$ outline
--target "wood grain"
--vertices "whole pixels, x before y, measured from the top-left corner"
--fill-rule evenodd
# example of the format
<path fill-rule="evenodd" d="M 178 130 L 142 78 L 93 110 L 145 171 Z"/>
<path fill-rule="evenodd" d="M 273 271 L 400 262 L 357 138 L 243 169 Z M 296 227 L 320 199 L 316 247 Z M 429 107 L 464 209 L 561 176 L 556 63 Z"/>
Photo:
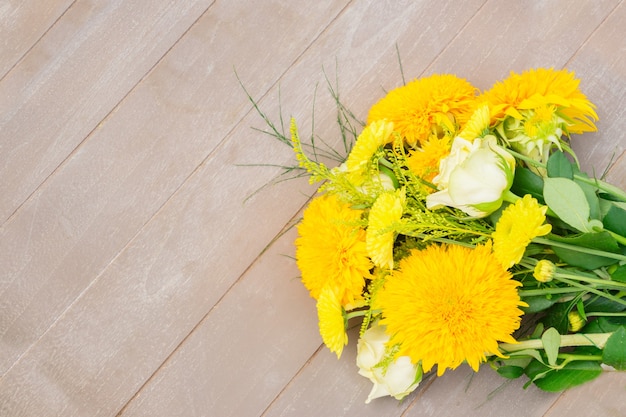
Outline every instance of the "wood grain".
<path fill-rule="evenodd" d="M 0 5 L 0 32 L 11 45 L 0 52 L 0 243 L 0 416 L 353 416 L 576 416 L 624 414 L 625 373 L 609 373 L 587 385 L 557 395 L 523 388 L 524 380 L 506 381 L 486 367 L 476 374 L 466 367 L 426 381 L 402 403 L 387 397 L 364 405 L 371 383 L 357 374 L 355 330 L 340 360 L 321 345 L 314 303 L 300 282 L 293 257 L 294 224 L 316 186 L 299 179 L 256 190 L 279 177 L 280 168 L 258 164 L 292 164 L 292 150 L 253 128 L 268 130 L 246 97 L 234 72 L 270 118 L 296 116 L 303 138 L 313 130 L 333 147 L 339 143 L 334 100 L 327 92 L 326 76 L 359 118 L 365 118 L 368 108 L 391 88 L 402 84 L 398 51 L 406 80 L 435 72 L 454 72 L 483 89 L 512 71 L 537 66 L 573 69 L 581 80 L 581 88 L 599 108 L 598 132 L 572 138 L 585 170 L 602 170 L 613 160 L 608 179 L 626 188 L 625 114 L 626 74 L 625 6 L 623 0 L 530 2 L 474 0 L 464 2 L 323 0 L 319 2 L 275 0 L 105 2 L 57 0 L 41 4 L 28 0 Z"/>
<path fill-rule="evenodd" d="M 44 2 L 33 0 L 6 0 L 0 6 L 0 37 L 3 41 L 3 46 L 0 50 L 0 80 L 4 77 L 13 67 L 39 40 L 62 15 L 75 0 L 51 0 Z"/>
<path fill-rule="evenodd" d="M 3 180 L 0 184 L 0 224 L 4 223 L 33 192 L 98 125 L 211 4 L 211 0 L 186 2 L 181 5 L 163 0 L 149 0 L 138 2 L 116 0 L 107 2 L 75 1 L 62 17 L 28 52 L 0 84 L 0 176 Z"/>

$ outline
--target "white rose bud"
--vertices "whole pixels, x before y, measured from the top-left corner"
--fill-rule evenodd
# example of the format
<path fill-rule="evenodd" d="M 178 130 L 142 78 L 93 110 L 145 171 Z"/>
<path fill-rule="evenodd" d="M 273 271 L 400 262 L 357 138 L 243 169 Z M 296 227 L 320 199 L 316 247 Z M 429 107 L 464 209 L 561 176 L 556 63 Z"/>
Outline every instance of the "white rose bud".
<path fill-rule="evenodd" d="M 497 145 L 495 137 L 490 136 L 483 138 L 477 138 L 472 143 L 460 137 L 456 137 L 453 142 L 450 155 L 440 162 L 440 174 L 432 180 L 441 190 L 427 196 L 426 202 L 429 209 L 445 206 L 457 208 L 471 216 L 477 218 L 486 216 L 497 210 L 501 205 L 512 184 L 515 170 L 515 158 L 503 148 Z"/>
<path fill-rule="evenodd" d="M 366 401 L 367 404 L 373 399 L 389 395 L 400 400 L 410 393 L 418 386 L 422 376 L 421 367 L 413 364 L 408 356 L 400 356 L 386 365 L 381 363 L 386 357 L 388 352 L 386 345 L 389 339 L 384 326 L 376 324 L 365 332 L 358 342 L 356 363 L 359 368 L 359 374 L 370 379 L 374 385 Z"/>

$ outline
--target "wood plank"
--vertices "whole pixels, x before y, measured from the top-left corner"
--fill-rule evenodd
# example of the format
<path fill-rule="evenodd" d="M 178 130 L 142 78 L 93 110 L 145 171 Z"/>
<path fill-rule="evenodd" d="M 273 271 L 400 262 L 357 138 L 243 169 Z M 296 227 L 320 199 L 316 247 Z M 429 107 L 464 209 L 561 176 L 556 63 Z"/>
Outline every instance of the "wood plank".
<path fill-rule="evenodd" d="M 322 343 L 316 327 L 315 305 L 297 277 L 299 273 L 292 259 L 295 229 L 291 229 L 276 242 L 233 286 L 224 298 L 220 300 L 175 354 L 149 382 L 149 389 L 145 389 L 119 414 L 125 416 L 183 416 L 190 417 L 207 415 L 226 416 L 258 416 L 267 405 Z"/>
<path fill-rule="evenodd" d="M 548 393 L 544 392 L 532 386 L 527 389 L 522 388 L 525 382 L 521 379 L 513 380 L 507 380 L 501 377 L 487 366 L 482 367 L 477 374 L 467 366 L 463 365 L 452 372 L 446 372 L 443 376 L 436 378 L 429 388 L 422 393 L 418 393 L 403 417 L 418 416 L 456 417 L 465 416 L 500 417 L 504 415 L 512 417 L 538 417 L 543 416 L 560 394 Z"/>
<path fill-rule="evenodd" d="M 305 11 L 295 5 L 268 2 L 254 14 L 247 12 L 247 1 L 216 4 L 109 118 L 70 159 L 9 222 L 0 242 L 14 241 L 3 263 L 10 266 L 12 282 L 1 299 L 10 323 L 1 340 L 4 353 L 22 355 L 0 381 L 2 407 L 12 415 L 111 415 L 122 407 L 241 274 L 304 201 L 293 200 L 290 207 L 274 194 L 260 205 L 242 203 L 245 197 L 276 174 L 276 170 L 246 169 L 233 165 L 242 158 L 267 160 L 283 151 L 283 160 L 291 159 L 291 151 L 275 142 L 260 151 L 242 142 L 250 135 L 249 123 L 225 145 L 219 142 L 250 108 L 232 72 L 235 65 L 244 79 L 255 79 L 255 93 L 265 92 L 345 5 L 337 2 L 320 2 Z M 180 191 L 175 204 L 163 205 L 204 158 L 194 184 Z M 21 234 L 33 221 L 37 232 L 29 237 Z M 285 32 L 259 30 L 266 25 L 284 28 Z M 274 214 L 259 223 L 258 212 Z M 147 222 L 157 210 L 159 221 Z M 130 241 L 142 226 L 146 225 L 140 236 Z M 289 33 L 289 43 L 282 42 L 284 33 Z M 259 22 L 258 12 L 268 17 Z M 216 65 L 229 60 L 233 65 Z M 28 262 L 37 255 L 38 263 Z M 265 54 L 254 54 L 263 47 Z"/>
<path fill-rule="evenodd" d="M 0 50 L 0 81 L 7 73 L 47 31 L 68 8 L 76 0 L 51 0 L 44 2 L 36 0 L 6 0 L 0 6 L 0 37 L 3 41 L 3 46 Z"/>
<path fill-rule="evenodd" d="M 306 355 L 298 365 L 289 360 L 282 362 L 281 357 L 291 358 L 303 349 L 299 342 L 283 343 L 277 351 L 272 345 L 251 351 L 250 346 L 259 346 L 258 334 L 300 334 L 305 320 L 288 323 L 272 320 L 259 321 L 250 314 L 263 314 L 244 307 L 253 302 L 248 299 L 242 300 L 241 293 L 254 294 L 257 301 L 285 297 L 290 296 L 275 288 L 274 282 L 291 282 L 296 273 L 280 274 L 280 262 L 269 252 L 262 256 L 263 263 L 278 264 L 276 274 L 266 275 L 267 282 L 256 278 L 256 268 L 250 271 L 224 296 L 223 300 L 123 412 L 123 416 L 150 416 L 160 412 L 169 415 L 201 415 L 209 409 L 219 415 L 259 415 L 272 399 L 270 392 L 278 393 L 282 387 L 306 360 Z M 309 113 L 313 89 L 311 80 L 321 78 L 319 61 L 331 66 L 336 57 L 340 62 L 348 61 L 355 65 L 340 65 L 337 70 L 342 92 L 347 99 L 352 93 L 366 100 L 373 100 L 366 92 L 376 90 L 382 77 L 378 66 L 363 58 L 370 51 L 377 51 L 377 62 L 387 66 L 394 61 L 395 47 L 389 37 L 408 35 L 400 31 L 396 22 L 401 14 L 403 31 L 412 32 L 410 16 L 416 17 L 432 16 L 426 20 L 450 27 L 450 40 L 456 26 L 462 26 L 480 6 L 481 2 L 468 3 L 462 8 L 443 8 L 433 5 L 415 5 L 407 10 L 406 5 L 398 4 L 397 9 L 372 1 L 352 4 L 283 77 L 280 83 L 283 99 L 283 111 L 288 112 L 294 107 L 299 114 Z M 320 377 L 296 393 L 295 399 L 288 393 L 283 398 L 296 402 L 312 400 L 309 406 L 319 402 L 314 399 L 329 393 L 350 392 L 350 401 L 361 407 L 370 389 L 369 382 L 355 373 L 353 344 L 340 361 L 323 350 L 323 368 L 313 364 L 306 372 Z M 292 182 L 268 189 L 254 198 L 262 213 L 272 213 L 272 218 L 278 215 L 277 209 L 270 210 L 263 208 L 269 200 L 280 200 L 282 206 L 298 207 L 291 203 L 303 204 L 302 191 L 306 191 L 301 182 Z M 335 131 L 334 113 L 331 100 L 321 92 L 316 99 L 317 115 L 318 132 L 325 139 Z M 315 319 L 315 311 L 307 294 L 300 291 L 291 295 L 297 302 L 282 314 Z M 239 157 L 250 162 L 282 162 L 292 160 L 291 154 L 261 157 L 267 152 L 257 145 L 256 150 Z M 385 36 L 369 38 L 367 48 L 351 48 L 364 35 L 349 22 L 370 22 L 368 30 L 379 34 L 393 27 Z M 260 103 L 269 115 L 278 115 L 276 88 Z M 316 325 L 307 329 L 309 354 L 320 347 Z M 237 126 L 232 137 L 242 137 L 257 117 L 252 115 Z M 246 358 L 245 373 L 229 375 L 235 357 Z M 229 350 L 210 341 L 212 337 L 223 339 L 239 341 Z M 275 366 L 274 371 L 283 378 L 267 382 L 267 361 Z M 337 403 L 326 396 L 324 403 L 334 412 L 319 415 L 336 415 Z M 267 395 L 259 399 L 259 393 L 247 390 L 260 384 Z M 431 60 L 439 52 L 425 39 L 425 49 L 431 50 Z M 402 411 L 394 401 L 386 401 L 386 409 Z M 232 329 L 223 329 L 225 317 L 229 317 L 228 322 L 239 323 Z M 224 145 L 224 152 L 232 153 L 235 145 L 230 142 Z M 305 393 L 310 386 L 317 387 L 314 396 Z M 194 393 L 189 393 L 189 385 L 184 382 L 192 378 Z M 437 38 L 441 48 L 445 48 L 446 38 Z M 232 171 L 231 175 L 248 175 L 245 171 Z M 302 384 L 309 384 L 310 378 L 297 379 Z M 374 406 L 369 412 L 374 414 L 381 410 Z M 207 185 L 197 184 L 195 188 L 206 189 Z M 429 55 L 423 51 L 422 58 Z M 186 186 L 196 181 L 191 179 Z"/>
<path fill-rule="evenodd" d="M 56 24 L 49 30 L 0 83 L 0 176 L 3 180 L 0 184 L 0 224 L 4 223 L 33 192 L 68 156 L 172 46 L 213 0 L 201 0 L 179 4 L 164 0 L 152 0 L 137 2 L 116 0 L 104 2 L 76 1 Z"/>
<path fill-rule="evenodd" d="M 626 5 L 622 1 L 591 38 L 572 59 L 567 66 L 581 78 L 581 87 L 590 100 L 597 105 L 599 119 L 597 123 L 598 131 L 580 136 L 573 136 L 572 145 L 579 156 L 582 168 L 590 174 L 601 175 L 611 163 L 616 162 L 626 149 L 626 138 L 624 134 L 626 127 L 626 38 L 623 23 L 626 18 Z M 607 179 L 626 189 L 626 178 L 623 174 L 623 168 L 619 167 L 609 172 Z"/>

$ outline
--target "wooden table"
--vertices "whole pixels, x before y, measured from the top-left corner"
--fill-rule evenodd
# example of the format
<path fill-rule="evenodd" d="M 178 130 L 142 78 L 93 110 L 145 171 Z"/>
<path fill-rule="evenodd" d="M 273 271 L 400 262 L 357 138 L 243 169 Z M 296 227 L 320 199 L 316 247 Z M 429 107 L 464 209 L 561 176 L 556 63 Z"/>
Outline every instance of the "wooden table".
<path fill-rule="evenodd" d="M 386 398 L 364 405 L 371 382 L 356 374 L 354 333 L 340 361 L 320 344 L 314 303 L 300 282 L 293 259 L 294 222 L 314 190 L 304 179 L 285 182 L 254 192 L 278 176 L 281 169 L 254 164 L 291 164 L 292 151 L 254 128 L 266 129 L 240 86 L 234 71 L 267 115 L 277 122 L 279 114 L 297 117 L 303 136 L 311 132 L 314 107 L 315 134 L 333 144 L 338 140 L 335 109 L 325 77 L 337 86 L 343 102 L 361 119 L 385 91 L 402 84 L 398 53 L 406 80 L 438 72 L 456 73 L 484 90 L 513 71 L 537 67 L 569 68 L 582 80 L 581 88 L 598 107 L 598 132 L 572 138 L 584 170 L 600 174 L 613 162 L 608 179 L 626 188 L 626 3 L 616 0 L 580 1 L 529 1 L 473 0 L 462 1 L 288 0 L 168 1 L 6 0 L 0 4 L 0 388 L 0 416 L 186 416 L 611 416 L 626 415 L 626 374 L 608 373 L 589 384 L 558 395 L 522 388 L 524 380 L 508 382 L 486 367 L 475 375 L 466 366 L 426 382 L 402 403 Z"/>

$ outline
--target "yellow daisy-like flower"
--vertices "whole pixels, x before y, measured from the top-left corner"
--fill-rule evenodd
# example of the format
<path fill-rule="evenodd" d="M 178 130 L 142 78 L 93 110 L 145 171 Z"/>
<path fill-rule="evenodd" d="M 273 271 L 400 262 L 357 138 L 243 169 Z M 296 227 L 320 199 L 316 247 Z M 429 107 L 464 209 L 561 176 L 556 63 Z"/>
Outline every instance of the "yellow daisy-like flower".
<path fill-rule="evenodd" d="M 328 286 L 322 289 L 316 305 L 318 314 L 320 334 L 324 343 L 330 351 L 336 353 L 338 359 L 340 358 L 343 348 L 348 342 L 348 337 L 345 330 L 345 323 L 344 312 L 340 299 L 333 289 Z"/>
<path fill-rule="evenodd" d="M 487 244 L 473 249 L 456 245 L 432 245 L 421 251 L 415 250 L 400 262 L 397 270 L 388 277 L 384 287 L 379 293 L 377 302 L 382 310 L 384 324 L 392 337 L 389 344 L 400 344 L 398 356 L 409 355 L 413 363 L 422 362 L 424 372 L 428 372 L 434 365 L 438 365 L 437 374 L 442 375 L 447 368 L 454 369 L 465 361 L 476 371 L 489 353 L 502 356 L 498 348 L 498 342 L 517 343 L 511 334 L 519 328 L 522 312 L 518 307 L 526 305 L 520 300 L 517 290 L 520 283 L 512 279 L 511 274 L 501 266 L 492 254 L 491 245 Z"/>
<path fill-rule="evenodd" d="M 383 120 L 379 120 L 372 123 L 365 127 L 357 139 L 346 161 L 347 171 L 355 171 L 365 166 L 376 152 L 379 148 L 393 141 L 393 123 L 388 122 Z"/>
<path fill-rule="evenodd" d="M 512 72 L 508 78 L 495 84 L 489 91 L 485 92 L 481 98 L 490 104 L 492 123 L 508 115 L 518 120 L 523 118 L 521 110 L 530 110 L 553 105 L 558 109 L 557 113 L 564 119 L 568 121 L 567 132 L 572 133 L 579 133 L 596 130 L 594 122 L 598 117 L 595 111 L 595 107 L 579 89 L 579 80 L 575 78 L 575 74 L 566 70 L 559 70 L 540 68 L 526 71 L 520 74 Z"/>
<path fill-rule="evenodd" d="M 546 206 L 540 206 L 538 201 L 528 194 L 505 209 L 502 214 L 496 225 L 496 229 L 492 235 L 494 255 L 503 267 L 508 269 L 520 261 L 526 248 L 533 238 L 548 234 L 551 230 L 551 224 L 544 224 L 545 220 Z"/>
<path fill-rule="evenodd" d="M 406 160 L 407 166 L 412 173 L 424 180 L 432 183 L 433 179 L 439 174 L 439 169 L 440 161 L 449 155 L 452 141 L 449 136 L 440 137 L 432 136 L 421 143 L 420 147 L 411 151 Z M 435 190 L 427 187 L 426 191 L 432 192 Z"/>
<path fill-rule="evenodd" d="M 490 120 L 490 114 L 489 105 L 483 102 L 474 112 L 459 134 L 462 138 L 471 142 L 475 139 L 484 137 L 489 132 Z"/>
<path fill-rule="evenodd" d="M 415 80 L 391 91 L 370 109 L 368 116 L 368 123 L 378 120 L 386 119 L 394 124 L 394 128 L 410 145 L 414 145 L 427 139 L 431 134 L 436 133 L 444 126 L 450 131 L 455 131 L 457 125 L 463 125 L 470 117 L 475 107 L 476 93 L 476 88 L 465 80 L 449 74 L 435 75 Z"/>
<path fill-rule="evenodd" d="M 303 219 L 298 228 L 299 235 L 295 242 L 296 248 L 296 261 L 302 275 L 302 281 L 314 299 L 318 299 L 323 288 L 329 287 L 335 290 L 343 305 L 353 304 L 361 299 L 366 277 L 370 277 L 370 271 L 372 264 L 367 254 L 365 238 L 366 231 L 357 225 L 361 217 L 361 211 L 351 209 L 349 205 L 343 202 L 335 195 L 326 195 L 313 199 L 303 214 Z"/>
<path fill-rule="evenodd" d="M 385 192 L 378 196 L 370 211 L 366 236 L 367 251 L 374 264 L 379 267 L 389 269 L 393 269 L 393 246 L 395 238 L 395 232 L 389 229 L 401 219 L 403 213 L 405 201 L 405 188 L 392 192 Z"/>

